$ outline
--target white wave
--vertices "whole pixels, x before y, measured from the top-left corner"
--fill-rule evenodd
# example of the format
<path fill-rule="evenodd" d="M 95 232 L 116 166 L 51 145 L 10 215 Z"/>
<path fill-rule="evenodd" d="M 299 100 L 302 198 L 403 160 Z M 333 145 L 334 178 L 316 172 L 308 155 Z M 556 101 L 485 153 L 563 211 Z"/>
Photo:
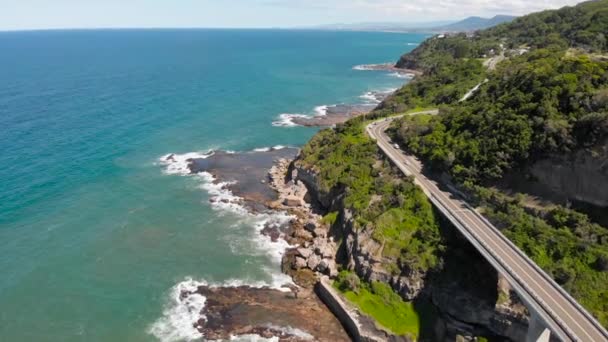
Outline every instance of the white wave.
<path fill-rule="evenodd" d="M 205 321 L 206 317 L 202 314 L 207 298 L 195 292 L 199 286 L 206 285 L 204 282 L 198 282 L 191 279 L 187 279 L 173 287 L 170 292 L 169 300 L 166 304 L 161 318 L 160 318 L 149 327 L 148 333 L 154 336 L 163 342 L 187 341 L 191 341 L 199 339 L 203 337 L 195 326 L 202 320 Z M 189 293 L 189 295 L 183 296 L 184 293 Z"/>
<path fill-rule="evenodd" d="M 266 152 L 280 150 L 281 150 L 289 147 L 282 145 L 278 145 L 271 147 L 266 147 L 256 148 L 252 151 L 255 152 Z"/>
<path fill-rule="evenodd" d="M 397 90 L 399 88 L 387 88 L 389 89 L 384 89 L 376 91 L 368 91 L 358 97 L 362 99 L 364 100 L 366 104 L 377 104 L 381 102 L 388 96 Z"/>
<path fill-rule="evenodd" d="M 365 100 L 365 102 L 369 103 L 376 104 L 381 102 L 378 97 L 378 93 L 376 92 L 369 91 L 359 96 L 361 99 Z"/>
<path fill-rule="evenodd" d="M 222 212 L 229 212 L 240 215 L 244 215 L 248 213 L 247 209 L 244 207 L 242 198 L 233 194 L 233 193 L 228 187 L 237 183 L 233 181 L 229 182 L 217 182 L 217 179 L 211 174 L 207 172 L 201 172 L 197 174 L 203 182 L 199 187 L 208 193 L 210 202 L 212 209 Z"/>
<path fill-rule="evenodd" d="M 297 118 L 306 119 L 310 119 L 316 117 L 322 116 L 326 116 L 330 107 L 335 107 L 335 105 L 319 105 L 321 106 L 316 106 L 311 114 L 289 113 L 284 113 L 279 115 L 277 120 L 273 121 L 272 125 L 276 127 L 290 127 L 301 126 L 292 121 Z"/>
<path fill-rule="evenodd" d="M 211 150 L 205 153 L 197 152 L 193 152 L 182 154 L 169 154 L 162 156 L 159 160 L 160 164 L 165 166 L 165 174 L 189 175 L 190 173 L 189 165 L 191 159 L 204 159 L 211 156 L 215 153 Z"/>
<path fill-rule="evenodd" d="M 360 65 L 357 65 L 352 68 L 353 70 L 364 71 L 374 71 L 378 70 L 379 66 L 380 65 L 372 64 L 364 64 Z"/>
<path fill-rule="evenodd" d="M 392 72 L 394 73 L 390 73 L 389 76 L 399 78 L 406 79 L 410 79 L 414 77 L 414 75 L 409 73 L 397 72 Z"/>
<path fill-rule="evenodd" d="M 357 65 L 353 67 L 353 70 L 366 71 L 372 70 L 369 66 L 365 65 Z"/>
<path fill-rule="evenodd" d="M 329 106 L 327 105 L 321 105 L 323 106 L 319 106 L 315 107 L 314 112 L 315 112 L 315 116 L 323 116 L 327 115 L 327 113 Z"/>
<path fill-rule="evenodd" d="M 416 46 L 420 45 L 417 43 L 413 43 L 410 42 L 406 43 L 406 45 L 411 46 Z"/>
<path fill-rule="evenodd" d="M 269 147 L 264 147 L 260 148 L 256 148 L 252 151 L 257 152 L 267 152 L 271 151 L 271 148 Z"/>
<path fill-rule="evenodd" d="M 273 283 L 257 282 L 251 282 L 244 280 L 229 280 L 222 283 L 210 283 L 204 280 L 197 281 L 188 276 L 185 280 L 177 284 L 171 288 L 165 308 L 161 317 L 149 326 L 147 332 L 163 342 L 192 341 L 204 338 L 198 329 L 208 319 L 202 312 L 208 298 L 196 292 L 200 286 L 205 286 L 213 288 L 222 287 L 239 287 L 246 286 L 254 288 L 271 288 L 286 292 L 291 290 L 276 284 L 273 278 Z M 308 337 L 308 334 L 299 329 L 287 328 L 275 329 L 296 336 Z M 245 335 L 234 337 L 236 341 L 245 336 Z"/>
<path fill-rule="evenodd" d="M 227 213 L 235 215 L 239 218 L 239 223 L 250 225 L 253 229 L 248 239 L 254 242 L 258 251 L 267 255 L 271 260 L 273 264 L 277 266 L 277 271 L 273 272 L 268 270 L 273 280 L 273 284 L 265 284 L 265 286 L 271 286 L 278 289 L 285 284 L 292 284 L 291 278 L 282 274 L 279 270 L 282 257 L 286 249 L 293 247 L 288 244 L 284 239 L 278 239 L 274 241 L 268 236 L 262 234 L 262 230 L 267 226 L 274 227 L 281 227 L 289 223 L 294 217 L 284 212 L 276 212 L 252 213 L 245 207 L 243 199 L 232 192 L 229 187 L 236 182 L 218 182 L 216 178 L 211 174 L 207 172 L 201 172 L 196 175 L 202 180 L 200 188 L 206 191 L 209 196 L 209 201 L 212 208 L 222 214 Z M 271 148 L 276 150 L 286 148 L 284 145 L 278 145 Z M 188 172 L 180 172 L 175 174 L 186 175 L 192 175 Z M 172 160 L 181 160 L 181 158 L 173 158 Z M 187 171 L 187 164 L 185 168 Z"/>
<path fill-rule="evenodd" d="M 191 278 L 187 278 L 172 288 L 161 317 L 148 328 L 148 332 L 163 342 L 190 341 L 204 338 L 197 328 L 197 323 L 206 321 L 206 317 L 201 313 L 206 303 L 206 298 L 195 292 L 199 286 L 222 287 L 234 287 L 247 286 L 257 288 L 266 287 L 285 292 L 291 291 L 288 286 L 295 286 L 291 278 L 280 271 L 281 260 L 286 250 L 292 247 L 283 239 L 272 240 L 269 236 L 262 234 L 262 230 L 266 227 L 281 227 L 289 223 L 294 217 L 285 212 L 250 213 L 243 204 L 243 200 L 231 192 L 229 188 L 234 182 L 218 182 L 214 176 L 207 172 L 200 172 L 195 176 L 200 178 L 202 182 L 201 186 L 209 195 L 212 208 L 221 212 L 235 214 L 239 219 L 238 224 L 247 224 L 253 228 L 250 232 L 250 236 L 241 236 L 245 239 L 252 242 L 255 247 L 246 249 L 248 253 L 259 253 L 265 255 L 270 259 L 271 263 L 262 269 L 270 276 L 269 281 L 242 279 L 233 279 L 218 283 L 209 283 L 203 280 L 195 281 Z M 188 158 L 208 158 L 213 152 L 203 153 L 190 153 L 179 155 L 172 154 L 161 157 L 161 163 L 167 166 L 167 173 L 181 175 L 191 175 L 188 166 Z M 255 335 L 234 336 L 235 341 L 243 340 L 278 341 L 278 339 L 265 340 Z M 261 148 L 257 150 L 283 149 L 287 146 L 278 145 L 271 148 Z"/>
<path fill-rule="evenodd" d="M 292 127 L 299 126 L 292 120 L 295 118 L 309 118 L 310 116 L 302 114 L 294 114 L 284 113 L 279 115 L 278 119 L 272 122 L 272 125 L 276 127 Z"/>

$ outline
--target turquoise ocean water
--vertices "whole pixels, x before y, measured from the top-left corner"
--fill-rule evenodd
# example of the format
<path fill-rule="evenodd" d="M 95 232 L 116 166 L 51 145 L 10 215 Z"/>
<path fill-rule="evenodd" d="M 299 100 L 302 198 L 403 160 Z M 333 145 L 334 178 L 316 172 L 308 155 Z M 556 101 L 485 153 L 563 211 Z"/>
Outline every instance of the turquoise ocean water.
<path fill-rule="evenodd" d="M 271 124 L 282 113 L 312 114 L 316 106 L 343 103 L 360 103 L 365 92 L 399 87 L 405 81 L 386 72 L 355 71 L 351 68 L 357 64 L 391 62 L 426 38 L 420 34 L 255 30 L 110 30 L 106 31 L 53 31 L 0 33 L 0 341 L 136 341 L 175 340 L 189 336 L 188 313 L 171 305 L 172 288 L 189 277 L 213 283 L 272 283 L 280 279 L 275 250 L 261 242 L 252 219 L 233 213 L 214 210 L 208 205 L 208 195 L 201 178 L 170 175 L 158 161 L 162 155 L 219 149 L 241 151 L 276 145 L 300 146 L 316 132 L 315 128 L 275 127 Z"/>

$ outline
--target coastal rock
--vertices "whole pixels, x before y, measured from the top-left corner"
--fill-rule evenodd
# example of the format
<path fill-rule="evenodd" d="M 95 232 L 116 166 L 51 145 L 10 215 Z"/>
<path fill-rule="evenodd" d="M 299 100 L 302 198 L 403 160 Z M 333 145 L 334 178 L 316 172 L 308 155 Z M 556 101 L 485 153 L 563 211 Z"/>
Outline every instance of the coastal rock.
<path fill-rule="evenodd" d="M 290 207 L 298 207 L 303 205 L 302 199 L 294 196 L 289 196 L 289 197 L 283 199 L 283 204 Z"/>
<path fill-rule="evenodd" d="M 342 244 L 343 264 L 347 269 L 354 270 L 360 278 L 366 281 L 378 281 L 388 284 L 405 300 L 410 301 L 425 297 L 438 310 L 440 318 L 436 323 L 437 336 L 449 336 L 452 341 L 457 337 L 473 339 L 477 336 L 490 335 L 499 336 L 516 341 L 524 339 L 527 328 L 527 314 L 524 307 L 519 305 L 516 299 L 501 303 L 496 303 L 496 271 L 465 242 L 450 239 L 448 246 L 456 251 L 465 250 L 456 253 L 459 257 L 431 276 L 426 272 L 414 269 L 399 261 L 398 257 L 389 257 L 382 255 L 383 245 L 373 238 L 374 227 L 355 227 L 352 212 L 343 203 L 345 188 L 324 189 L 317 180 L 315 167 L 307 168 L 296 158 L 291 174 L 306 185 L 312 203 L 320 208 L 323 213 L 338 211 L 338 220 L 331 227 L 337 230 Z M 320 271 L 331 276 L 337 276 L 337 265 L 335 260 L 337 247 L 331 245 L 331 240 L 327 238 L 328 230 L 321 225 L 313 230 L 314 239 L 311 245 L 315 252 L 307 261 L 307 265 L 310 269 Z M 471 272 L 475 274 L 470 286 L 460 286 L 461 282 L 460 277 Z M 505 293 L 501 297 L 517 298 L 516 296 L 502 284 Z M 463 265 L 467 265 L 460 274 L 457 270 Z M 307 231 L 312 228 L 304 226 Z"/>
<path fill-rule="evenodd" d="M 306 259 L 302 257 L 296 256 L 295 259 L 294 265 L 295 269 L 301 269 L 307 267 L 307 263 Z"/>
<path fill-rule="evenodd" d="M 313 232 L 317 229 L 317 226 L 315 222 L 313 221 L 308 221 L 304 226 L 304 228 L 312 233 Z"/>
<path fill-rule="evenodd" d="M 530 169 L 531 174 L 536 178 L 538 183 L 551 191 L 568 198 L 591 204 L 600 207 L 608 207 L 608 165 L 605 160 L 608 160 L 608 139 L 601 144 L 598 144 L 595 148 L 588 150 L 580 150 L 569 154 L 550 157 L 539 161 L 532 165 Z"/>
<path fill-rule="evenodd" d="M 329 267 L 329 261 L 326 259 L 322 259 L 317 266 L 317 270 L 322 273 L 326 273 L 325 272 Z"/>
<path fill-rule="evenodd" d="M 321 259 L 319 256 L 315 255 L 311 255 L 307 260 L 307 267 L 314 271 L 315 270 L 316 270 L 318 265 L 321 263 Z"/>
<path fill-rule="evenodd" d="M 300 229 L 295 231 L 294 236 L 299 239 L 305 241 L 309 241 L 313 240 L 313 236 L 310 232 L 303 230 Z"/>
<path fill-rule="evenodd" d="M 297 253 L 302 257 L 305 258 L 305 259 L 310 257 L 313 253 L 313 251 L 307 248 L 302 248 L 302 247 L 297 249 Z"/>
<path fill-rule="evenodd" d="M 322 228 L 316 228 L 313 232 L 313 236 L 315 237 L 326 238 L 327 236 L 327 230 L 326 230 Z"/>
<path fill-rule="evenodd" d="M 335 254 L 335 250 L 331 244 L 326 241 L 328 240 L 318 237 L 320 238 L 315 238 L 314 242 L 315 248 L 315 253 L 320 256 L 324 258 L 330 258 L 334 256 Z"/>
<path fill-rule="evenodd" d="M 206 340 L 231 340 L 231 337 L 249 334 L 256 334 L 268 339 L 273 338 L 279 341 L 292 342 L 301 341 L 346 342 L 350 340 L 340 323 L 320 300 L 309 291 L 302 290 L 297 293 L 287 293 L 267 288 L 238 287 L 234 288 L 212 288 L 202 286 L 198 288 L 197 293 L 206 297 L 207 301 L 201 314 L 205 316 L 198 322 L 196 327 Z M 186 297 L 190 294 L 181 294 Z"/>

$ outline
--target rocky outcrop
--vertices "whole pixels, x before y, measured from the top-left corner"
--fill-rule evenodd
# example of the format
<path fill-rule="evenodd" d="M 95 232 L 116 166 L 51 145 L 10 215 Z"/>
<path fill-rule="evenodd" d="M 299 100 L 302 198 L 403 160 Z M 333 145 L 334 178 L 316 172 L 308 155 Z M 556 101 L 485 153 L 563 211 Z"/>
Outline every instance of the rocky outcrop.
<path fill-rule="evenodd" d="M 542 159 L 531 166 L 530 171 L 539 183 L 544 185 L 553 191 L 563 195 L 569 198 L 588 203 L 601 207 L 608 207 L 608 164 L 608 141 L 606 141 L 593 149 L 578 151 L 569 155 L 554 156 L 550 158 Z"/>
<path fill-rule="evenodd" d="M 199 286 L 194 293 L 188 292 L 182 292 L 179 296 L 185 300 L 192 295 L 199 295 L 206 298 L 206 302 L 196 327 L 206 340 L 231 340 L 231 337 L 255 334 L 268 339 L 273 338 L 278 341 L 287 342 L 321 341 L 330 342 L 338 341 L 346 342 L 351 340 L 345 332 L 340 323 L 315 295 L 312 290 L 300 290 L 296 292 L 284 292 L 268 288 L 234 287 L 217 287 Z"/>
<path fill-rule="evenodd" d="M 293 214 L 296 218 L 293 225 L 292 237 L 296 239 L 299 246 L 286 253 L 284 264 L 284 271 L 293 275 L 306 269 L 319 274 L 323 274 L 333 277 L 337 276 L 338 272 L 336 261 L 337 245 L 329 234 L 329 226 L 323 223 L 320 215 L 316 214 L 307 200 L 309 196 L 308 188 L 298 176 L 298 170 L 294 170 L 291 166 L 291 161 L 284 159 L 280 159 L 269 172 L 270 185 L 278 192 L 278 199 L 272 206 L 278 209 L 286 210 Z"/>
<path fill-rule="evenodd" d="M 365 230 L 357 231 L 353 229 L 352 219 L 352 215 L 348 209 L 344 210 L 346 220 L 343 224 L 343 227 L 346 232 L 345 249 L 348 259 L 348 268 L 354 269 L 359 276 L 367 281 L 378 281 L 389 284 L 398 293 L 406 300 L 410 301 L 415 299 L 424 288 L 424 278 L 425 274 L 412 269 L 405 265 L 401 265 L 399 274 L 394 274 L 387 265 L 399 265 L 398 260 L 390 259 L 383 257 L 381 251 L 382 247 L 377 241 L 372 238 L 370 230 Z"/>
<path fill-rule="evenodd" d="M 381 244 L 372 237 L 373 227 L 355 229 L 353 214 L 342 202 L 344 189 L 336 189 L 324 190 L 317 179 L 316 172 L 311 168 L 307 168 L 297 159 L 292 165 L 288 173 L 294 182 L 301 182 L 308 190 L 307 198 L 323 212 L 338 212 L 337 219 L 332 228 L 325 226 L 321 229 L 330 237 L 326 238 L 319 234 L 304 248 L 300 248 L 295 252 L 292 264 L 295 269 L 304 268 L 319 272 L 326 269 L 321 262 L 333 260 L 324 256 L 340 255 L 340 263 L 343 267 L 353 270 L 365 281 L 380 281 L 388 284 L 406 300 L 413 301 L 426 297 L 435 307 L 442 318 L 435 329 L 442 340 L 453 340 L 457 337 L 473 340 L 475 336 L 490 335 L 517 341 L 524 339 L 527 328 L 527 312 L 505 281 L 496 275 L 496 271 L 464 241 L 450 241 L 451 249 L 457 250 L 458 258 L 454 258 L 459 265 L 448 264 L 436 274 L 428 274 L 411 268 L 397 260 L 383 257 Z M 476 277 L 465 286 L 462 277 L 468 272 L 474 272 Z M 323 243 L 331 245 L 331 251 L 323 252 Z M 342 243 L 337 247 L 332 238 L 337 237 Z M 480 274 L 486 281 L 476 281 Z M 314 232 L 315 227 L 312 223 L 308 230 Z M 330 275 L 336 274 L 330 271 L 324 273 Z"/>

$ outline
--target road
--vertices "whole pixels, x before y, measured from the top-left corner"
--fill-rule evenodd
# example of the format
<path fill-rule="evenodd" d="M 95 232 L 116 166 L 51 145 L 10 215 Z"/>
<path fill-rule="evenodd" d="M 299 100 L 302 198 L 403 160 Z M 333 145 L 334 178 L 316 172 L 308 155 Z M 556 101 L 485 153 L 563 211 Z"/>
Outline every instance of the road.
<path fill-rule="evenodd" d="M 496 228 L 465 202 L 423 174 L 421 162 L 413 156 L 409 155 L 394 147 L 385 131 L 396 116 L 369 124 L 366 129 L 369 135 L 376 140 L 380 148 L 404 174 L 414 177 L 415 182 L 419 185 L 431 200 L 461 231 L 469 240 L 511 283 L 531 312 L 536 312 L 555 336 L 565 341 L 608 341 L 608 333 L 604 328 L 558 285 L 515 246 Z"/>

